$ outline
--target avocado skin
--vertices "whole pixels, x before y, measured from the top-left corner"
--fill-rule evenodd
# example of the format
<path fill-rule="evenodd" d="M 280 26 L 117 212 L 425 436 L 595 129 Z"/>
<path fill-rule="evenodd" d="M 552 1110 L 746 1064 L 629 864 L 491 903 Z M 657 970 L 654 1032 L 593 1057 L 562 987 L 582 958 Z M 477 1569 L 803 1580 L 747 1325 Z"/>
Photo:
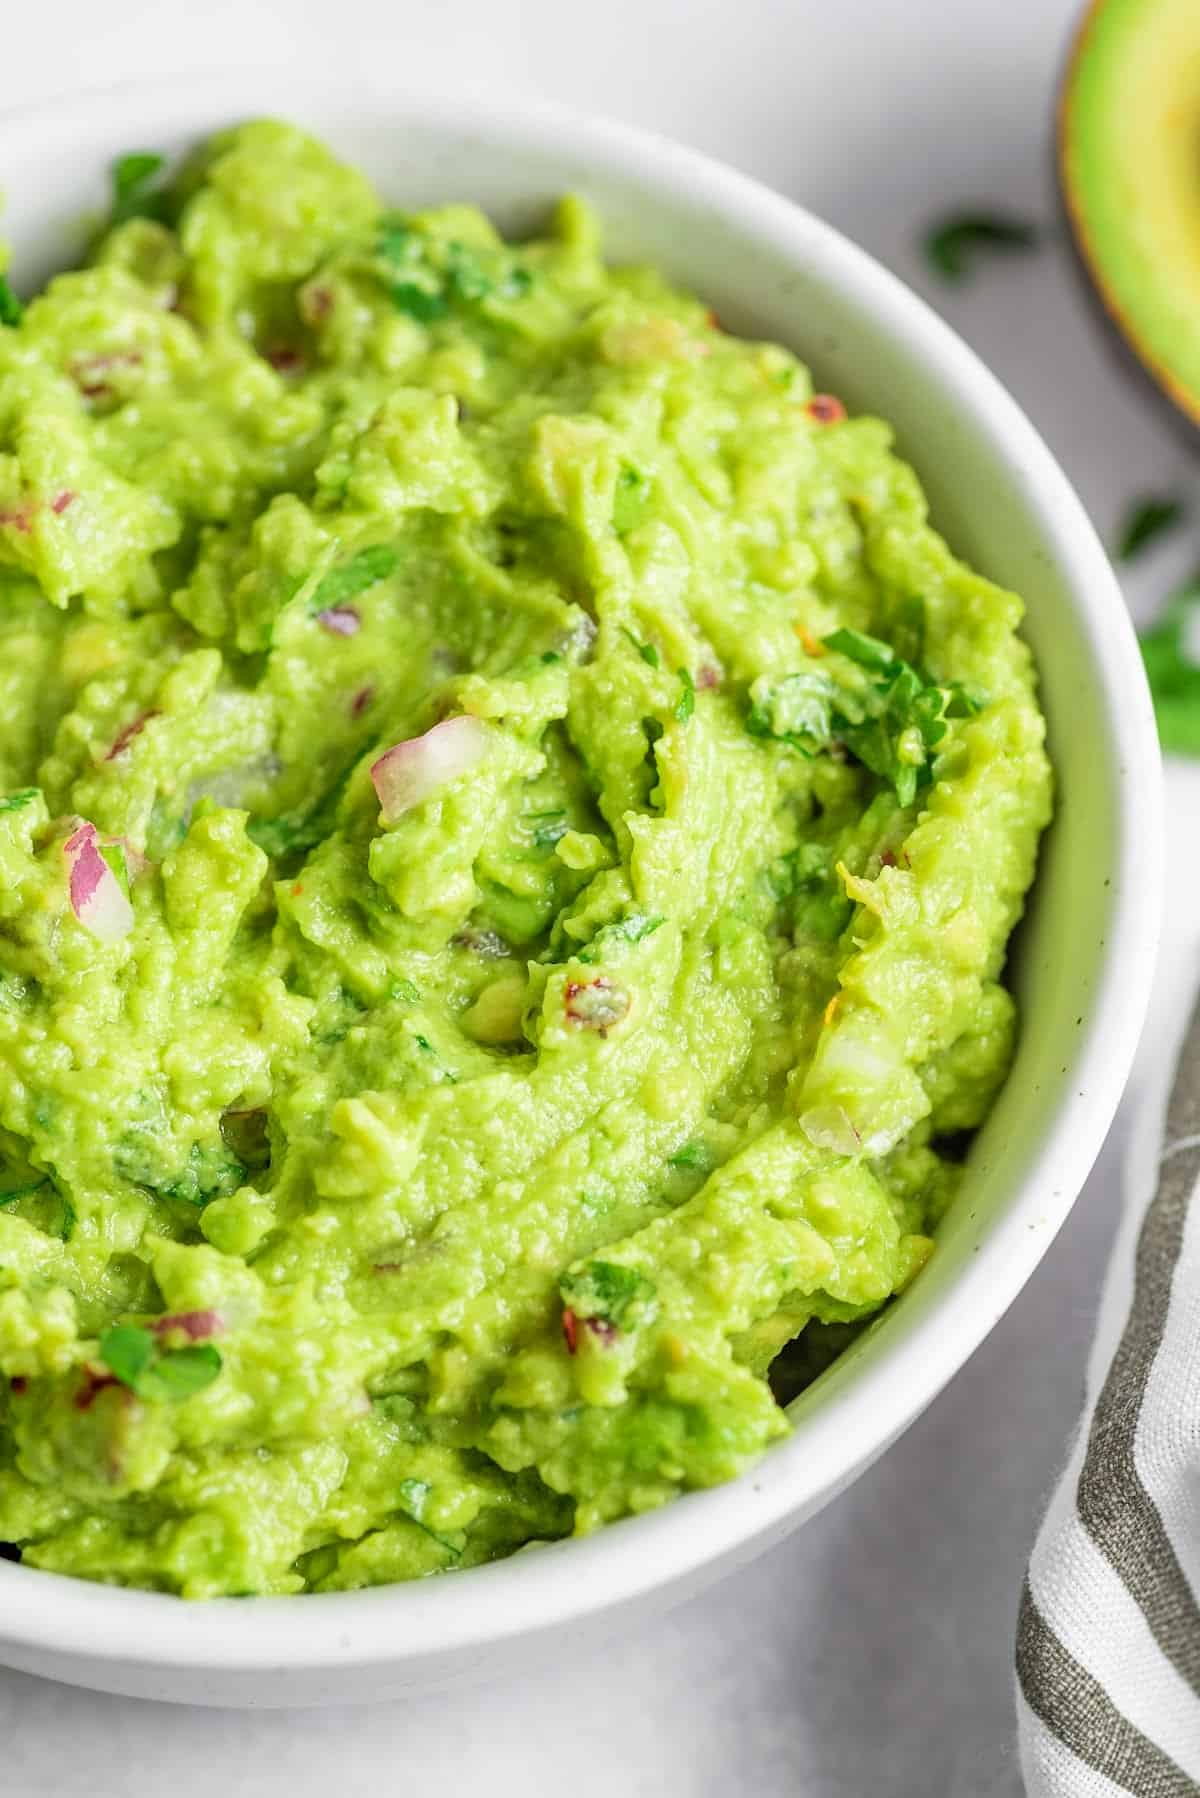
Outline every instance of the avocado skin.
<path fill-rule="evenodd" d="M 1087 56 L 1093 29 L 1108 0 L 1090 0 L 1068 48 L 1058 88 L 1052 150 L 1058 210 L 1074 273 L 1092 319 L 1098 324 L 1115 368 L 1145 396 L 1153 399 L 1159 416 L 1194 450 L 1200 423 L 1200 394 L 1191 390 L 1143 351 L 1134 326 L 1109 293 L 1104 272 L 1086 238 L 1072 194 L 1069 167 L 1072 99 L 1076 74 L 1082 60 Z M 1200 45 L 1200 18 L 1196 35 Z"/>

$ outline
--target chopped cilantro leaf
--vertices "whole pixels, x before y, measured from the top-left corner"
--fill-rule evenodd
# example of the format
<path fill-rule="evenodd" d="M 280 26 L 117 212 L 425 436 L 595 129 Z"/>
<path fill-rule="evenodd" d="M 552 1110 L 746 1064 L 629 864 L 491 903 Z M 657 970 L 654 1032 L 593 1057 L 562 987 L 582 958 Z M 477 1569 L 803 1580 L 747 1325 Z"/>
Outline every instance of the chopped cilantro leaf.
<path fill-rule="evenodd" d="M 119 1381 L 136 1391 L 139 1379 L 155 1357 L 156 1344 L 153 1333 L 139 1326 L 126 1325 L 111 1327 L 100 1340 L 100 1357 Z"/>
<path fill-rule="evenodd" d="M 143 1378 L 143 1383 L 150 1382 L 150 1390 L 146 1396 L 158 1396 L 167 1400 L 178 1401 L 204 1389 L 216 1379 L 222 1368 L 222 1358 L 217 1348 L 209 1342 L 165 1351 L 160 1360 Z"/>
<path fill-rule="evenodd" d="M 4 275 L 0 273 L 0 326 L 15 327 L 19 325 L 24 314 L 24 307 Z"/>
<path fill-rule="evenodd" d="M 839 628 L 822 639 L 825 648 L 832 649 L 864 667 L 879 672 L 890 671 L 896 664 L 898 659 L 895 653 L 887 643 L 868 634 L 845 628 Z"/>
<path fill-rule="evenodd" d="M 783 741 L 809 758 L 829 746 L 832 734 L 832 716 L 835 688 L 828 676 L 819 670 L 800 672 L 784 677 L 777 683 L 755 682 L 751 695 L 751 705 L 745 727 L 751 735 Z"/>
<path fill-rule="evenodd" d="M 829 885 L 833 864 L 830 850 L 820 844 L 801 844 L 769 865 L 765 872 L 767 881 L 774 896 L 780 900 L 792 897 L 799 893 L 818 891 Z"/>
<path fill-rule="evenodd" d="M 1036 247 L 1041 233 L 1031 222 L 1000 213 L 959 213 L 947 217 L 930 228 L 923 240 L 924 255 L 932 270 L 948 283 L 960 283 L 970 276 L 974 261 L 980 252 L 995 251 L 1002 253 L 1026 252 Z"/>
<path fill-rule="evenodd" d="M 686 724 L 693 715 L 695 707 L 695 687 L 693 677 L 687 668 L 681 667 L 676 671 L 681 684 L 681 691 L 673 711 L 674 718 L 682 724 Z"/>
<path fill-rule="evenodd" d="M 538 848 L 551 848 L 567 833 L 569 826 L 565 810 L 560 809 L 528 814 L 529 820 L 533 826 L 532 835 L 532 844 Z"/>
<path fill-rule="evenodd" d="M 494 292 L 496 284 L 490 275 L 484 271 L 477 257 L 461 243 L 451 242 L 447 250 L 447 287 L 452 296 L 457 299 L 470 302 L 484 298 Z"/>
<path fill-rule="evenodd" d="M 71 1200 L 65 1192 L 60 1192 L 60 1215 L 57 1227 L 57 1232 L 61 1240 L 65 1243 L 71 1240 L 77 1223 L 77 1212 Z"/>
<path fill-rule="evenodd" d="M 577 952 L 575 959 L 586 964 L 592 964 L 601 960 L 609 948 L 621 943 L 636 944 L 659 929 L 664 921 L 664 917 L 635 912 L 624 918 L 602 927 L 591 942 Z"/>
<path fill-rule="evenodd" d="M 22 808 L 38 797 L 40 789 L 32 787 L 17 790 L 7 796 L 0 799 L 0 814 L 15 811 Z"/>
<path fill-rule="evenodd" d="M 311 609 L 314 614 L 345 604 L 394 572 L 399 562 L 398 554 L 388 546 L 378 545 L 364 548 L 339 567 L 331 569 L 321 580 L 312 596 Z"/>
<path fill-rule="evenodd" d="M 159 1197 L 202 1209 L 214 1199 L 234 1192 L 244 1181 L 247 1169 L 230 1151 L 224 1141 L 218 1146 L 193 1143 L 183 1164 L 165 1168 L 159 1162 L 159 1145 L 152 1127 L 147 1124 L 139 1124 L 130 1128 L 115 1146 L 113 1158 L 114 1171 L 121 1177 Z"/>
<path fill-rule="evenodd" d="M 641 522 L 647 508 L 651 487 L 650 478 L 642 471 L 628 463 L 622 463 L 616 478 L 612 508 L 612 526 L 617 535 L 624 536 Z"/>
<path fill-rule="evenodd" d="M 462 1549 L 455 1543 L 432 1529 L 426 1519 L 426 1512 L 432 1489 L 428 1481 L 414 1478 L 406 1478 L 400 1482 L 396 1490 L 399 1507 L 409 1519 L 456 1559 L 461 1557 Z"/>
<path fill-rule="evenodd" d="M 1174 497 L 1150 497 L 1137 502 L 1130 508 L 1122 528 L 1116 553 L 1120 561 L 1131 561 L 1161 536 L 1168 533 L 1182 521 L 1185 515 L 1185 508 L 1182 501 Z"/>
<path fill-rule="evenodd" d="M 622 632 L 643 661 L 649 666 L 656 669 L 660 666 L 660 659 L 658 651 L 654 645 L 638 639 L 628 627 L 620 626 Z"/>
<path fill-rule="evenodd" d="M 713 1155 L 708 1145 L 702 1139 L 693 1139 L 683 1145 L 668 1158 L 668 1165 L 677 1169 L 693 1169 L 708 1171 L 713 1167 Z"/>
<path fill-rule="evenodd" d="M 35 1170 L 30 1170 L 32 1177 L 24 1177 L 17 1183 L 0 1189 L 0 1209 L 6 1209 L 28 1201 L 34 1201 L 23 1214 L 28 1222 L 65 1243 L 72 1238 L 78 1216 L 70 1199 L 49 1175 L 38 1175 Z"/>
<path fill-rule="evenodd" d="M 448 315 L 452 304 L 475 306 L 492 299 L 509 299 L 521 297 L 533 283 L 529 270 L 508 260 L 507 253 L 490 254 L 458 241 L 443 243 L 428 235 L 401 214 L 385 214 L 374 246 L 392 301 L 401 310 L 420 323 L 430 324 Z"/>
<path fill-rule="evenodd" d="M 592 1260 L 565 1274 L 560 1284 L 560 1293 L 564 1303 L 581 1319 L 593 1318 L 619 1329 L 630 1328 L 651 1321 L 657 1309 L 655 1284 L 635 1268 L 601 1260 Z"/>
<path fill-rule="evenodd" d="M 398 282 L 390 285 L 390 295 L 396 308 L 421 323 L 431 323 L 445 316 L 448 310 L 448 303 L 442 294 L 413 282 Z"/>
<path fill-rule="evenodd" d="M 419 255 L 419 241 L 403 217 L 398 214 L 385 214 L 380 223 L 379 235 L 376 241 L 376 253 L 392 265 L 401 265 L 414 253 Z"/>
<path fill-rule="evenodd" d="M 116 159 L 111 168 L 112 205 L 110 223 L 115 226 L 137 216 L 162 220 L 168 197 L 161 189 L 155 189 L 152 184 L 165 165 L 165 157 L 155 152 L 131 152 Z"/>
<path fill-rule="evenodd" d="M 754 682 L 746 725 L 749 734 L 781 740 L 810 758 L 840 741 L 864 766 L 891 783 L 902 805 L 912 804 L 918 789 L 932 778 L 931 753 L 946 737 L 949 719 L 975 715 L 984 703 L 983 696 L 957 682 L 939 686 L 880 639 L 858 631 L 841 628 L 824 638 L 824 645 L 875 678 L 865 682 L 837 677 L 836 670 L 803 670 L 774 683 L 764 679 Z"/>
<path fill-rule="evenodd" d="M 116 1325 L 104 1333 L 99 1344 L 99 1356 L 115 1378 L 141 1398 L 158 1401 L 178 1401 L 204 1389 L 216 1379 L 221 1370 L 222 1360 L 219 1351 L 210 1343 L 164 1350 L 151 1330 L 139 1325 Z"/>
<path fill-rule="evenodd" d="M 436 1048 L 427 1036 L 420 1032 L 413 1032 L 413 1039 L 420 1050 L 431 1058 L 435 1064 L 436 1075 L 447 1084 L 456 1085 L 459 1077 L 444 1065 Z"/>

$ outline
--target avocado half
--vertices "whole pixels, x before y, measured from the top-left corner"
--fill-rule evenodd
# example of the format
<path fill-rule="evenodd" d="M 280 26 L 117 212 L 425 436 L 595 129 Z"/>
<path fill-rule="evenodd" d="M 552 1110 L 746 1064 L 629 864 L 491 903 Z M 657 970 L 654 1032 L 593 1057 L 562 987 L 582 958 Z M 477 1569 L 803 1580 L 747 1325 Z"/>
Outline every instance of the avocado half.
<path fill-rule="evenodd" d="M 1063 195 L 1081 256 L 1110 316 L 1153 378 L 1194 422 L 1200 423 L 1200 0 L 1093 0 L 1075 41 L 1061 96 L 1059 119 L 1059 166 Z"/>

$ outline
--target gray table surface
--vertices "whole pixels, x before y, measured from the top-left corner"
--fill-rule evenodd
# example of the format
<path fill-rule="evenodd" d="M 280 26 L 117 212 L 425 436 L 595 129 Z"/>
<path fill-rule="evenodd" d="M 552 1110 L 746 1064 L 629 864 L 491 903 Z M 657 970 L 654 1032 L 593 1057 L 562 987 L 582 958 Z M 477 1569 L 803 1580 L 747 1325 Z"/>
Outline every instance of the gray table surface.
<path fill-rule="evenodd" d="M 1121 1121 L 1068 1225 L 1011 1313 L 915 1428 L 841 1500 L 782 1547 L 710 1593 L 603 1650 L 566 1654 L 539 1677 L 387 1708 L 254 1715 L 165 1708 L 78 1692 L 0 1670 L 0 1790 L 14 1798 L 113 1798 L 143 1788 L 181 1798 L 305 1798 L 319 1794 L 572 1792 L 574 1798 L 706 1798 L 752 1792 L 767 1798 L 994 1798 L 1020 1792 L 1011 1731 L 1010 1644 L 1024 1557 L 1077 1412 L 1097 1293 L 1118 1207 Z M 1130 493 L 1186 487 L 1195 467 L 1187 443 L 1114 363 L 1080 304 L 1060 241 L 1034 260 L 1015 259 L 953 295 L 930 284 L 913 247 L 922 221 L 967 199 L 997 202 L 1055 224 L 1048 145 L 1052 92 L 1074 6 L 1070 0 L 738 0 L 612 0 L 587 8 L 568 0 L 257 0 L 156 0 L 57 0 L 53 8 L 5 8 L 0 106 L 128 77 L 240 62 L 262 67 L 265 107 L 280 57 L 344 61 L 446 86 L 462 80 L 546 94 L 657 127 L 745 167 L 829 217 L 929 295 L 1013 388 L 1067 466 L 1103 532 L 1110 534 Z M 1129 589 L 1134 611 L 1144 616 L 1197 551 L 1194 537 L 1155 552 Z"/>

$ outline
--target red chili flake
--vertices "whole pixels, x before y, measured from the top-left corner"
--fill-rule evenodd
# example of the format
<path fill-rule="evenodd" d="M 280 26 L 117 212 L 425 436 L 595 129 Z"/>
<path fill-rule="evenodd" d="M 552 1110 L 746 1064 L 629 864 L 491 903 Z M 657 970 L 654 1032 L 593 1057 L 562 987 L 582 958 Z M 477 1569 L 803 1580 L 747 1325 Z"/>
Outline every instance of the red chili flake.
<path fill-rule="evenodd" d="M 697 674 L 695 683 L 698 690 L 711 689 L 719 686 L 723 677 L 723 670 L 717 665 L 709 663 L 701 666 Z"/>
<path fill-rule="evenodd" d="M 105 760 L 110 761 L 121 755 L 149 721 L 160 715 L 157 710 L 151 709 L 141 714 L 129 723 L 119 734 L 106 755 Z"/>
<path fill-rule="evenodd" d="M 371 703 L 374 697 L 375 688 L 368 685 L 358 690 L 352 699 L 350 709 L 352 717 L 360 717 Z"/>
<path fill-rule="evenodd" d="M 847 415 L 845 407 L 836 396 L 825 394 L 815 394 L 804 404 L 803 411 L 816 422 L 826 424 L 844 420 Z"/>
<path fill-rule="evenodd" d="M 577 1350 L 577 1325 L 578 1321 L 572 1309 L 564 1308 L 562 1315 L 562 1329 L 568 1352 L 573 1356 Z"/>
<path fill-rule="evenodd" d="M 301 882 L 295 882 L 291 890 L 293 896 L 298 896 L 302 894 L 303 890 L 303 886 Z"/>
<path fill-rule="evenodd" d="M 23 1395 L 27 1388 L 27 1379 L 23 1376 L 14 1376 L 10 1382 L 10 1391 L 17 1396 Z"/>
<path fill-rule="evenodd" d="M 276 345 L 265 350 L 265 359 L 279 374 L 292 375 L 300 373 L 306 366 L 305 359 L 302 353 L 294 347 L 285 345 Z"/>
<path fill-rule="evenodd" d="M 105 1368 L 99 1367 L 89 1363 L 84 1367 L 84 1380 L 74 1398 L 75 1407 L 82 1411 L 89 1409 L 96 1397 L 102 1390 L 120 1384 L 115 1376 Z"/>
<path fill-rule="evenodd" d="M 0 526 L 6 526 L 28 535 L 31 529 L 33 516 L 36 509 L 36 502 L 27 499 L 21 501 L 16 507 L 8 510 L 0 510 Z"/>
<path fill-rule="evenodd" d="M 54 514 L 61 515 L 78 497 L 74 490 L 62 490 L 54 498 L 51 503 L 51 509 Z"/>
<path fill-rule="evenodd" d="M 224 1332 L 225 1326 L 224 1319 L 218 1311 L 208 1309 L 169 1315 L 156 1319 L 151 1326 L 157 1335 L 182 1334 L 192 1341 L 202 1341 Z"/>
<path fill-rule="evenodd" d="M 564 990 L 565 1015 L 574 1023 L 582 1027 L 598 1031 L 601 1036 L 606 1036 L 609 1029 L 622 1020 L 630 1009 L 631 1001 L 629 994 L 602 974 L 589 982 L 568 981 Z"/>
<path fill-rule="evenodd" d="M 880 857 L 881 867 L 886 867 L 890 868 L 897 866 L 897 859 L 895 853 L 889 849 L 883 852 Z"/>

